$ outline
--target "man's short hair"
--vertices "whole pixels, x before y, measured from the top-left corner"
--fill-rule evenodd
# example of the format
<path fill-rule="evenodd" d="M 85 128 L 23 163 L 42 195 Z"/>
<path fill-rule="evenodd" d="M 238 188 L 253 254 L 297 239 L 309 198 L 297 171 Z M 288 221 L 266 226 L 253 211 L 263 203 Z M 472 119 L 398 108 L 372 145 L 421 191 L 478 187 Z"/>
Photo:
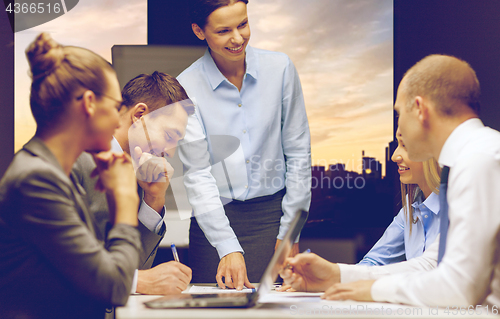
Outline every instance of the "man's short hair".
<path fill-rule="evenodd" d="M 167 74 L 156 71 L 152 74 L 140 74 L 128 82 L 122 90 L 122 97 L 125 105 L 128 109 L 139 103 L 144 103 L 147 105 L 150 112 L 154 111 L 160 108 L 189 98 L 186 92 L 177 79 Z M 194 114 L 194 106 L 189 103 L 185 103 L 183 106 L 187 113 L 190 115 Z"/>
<path fill-rule="evenodd" d="M 455 57 L 443 55 L 430 55 L 419 61 L 411 68 L 406 73 L 404 77 L 404 87 L 409 103 L 412 103 L 414 97 L 419 96 L 425 97 L 431 99 L 436 105 L 436 109 L 444 115 L 452 116 L 459 112 L 460 105 L 464 105 L 473 110 L 475 114 L 479 115 L 480 107 L 480 86 L 475 72 L 468 63 Z"/>

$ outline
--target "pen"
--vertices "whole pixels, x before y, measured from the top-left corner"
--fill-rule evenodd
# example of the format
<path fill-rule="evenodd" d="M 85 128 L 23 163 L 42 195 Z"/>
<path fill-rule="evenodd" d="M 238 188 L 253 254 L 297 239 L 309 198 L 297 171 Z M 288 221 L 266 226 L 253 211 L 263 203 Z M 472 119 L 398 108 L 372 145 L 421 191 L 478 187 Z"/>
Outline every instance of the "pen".
<path fill-rule="evenodd" d="M 180 262 L 176 247 L 174 243 L 172 243 L 171 246 L 172 253 L 175 261 Z"/>
<path fill-rule="evenodd" d="M 293 269 L 293 268 L 290 264 L 286 263 L 288 264 L 284 267 L 284 270 L 289 269 Z M 310 253 L 311 251 L 309 248 L 307 249 L 302 253 L 305 254 Z"/>
<path fill-rule="evenodd" d="M 144 117 L 141 117 L 141 121 L 145 134 L 148 144 L 150 151 L 153 151 L 152 143 L 151 142 L 148 132 L 145 122 Z M 175 250 L 175 246 L 174 244 L 174 248 Z"/>

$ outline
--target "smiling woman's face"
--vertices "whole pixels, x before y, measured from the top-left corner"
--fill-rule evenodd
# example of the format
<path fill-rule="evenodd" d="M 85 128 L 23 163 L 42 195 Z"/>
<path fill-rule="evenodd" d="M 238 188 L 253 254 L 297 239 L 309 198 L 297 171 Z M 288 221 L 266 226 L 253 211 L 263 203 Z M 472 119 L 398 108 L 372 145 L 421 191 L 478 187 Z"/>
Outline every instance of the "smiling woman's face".
<path fill-rule="evenodd" d="M 409 160 L 407 152 L 400 135 L 399 128 L 396 134 L 398 142 L 398 146 L 394 152 L 391 159 L 398 165 L 398 171 L 400 175 L 400 179 L 401 183 L 406 184 L 425 184 L 425 180 L 423 170 L 423 166 L 422 162 L 414 162 Z"/>
<path fill-rule="evenodd" d="M 245 49 L 250 38 L 250 28 L 248 23 L 247 6 L 244 2 L 239 1 L 219 8 L 211 13 L 208 17 L 206 27 L 202 30 L 194 24 L 193 29 L 198 38 L 205 40 L 210 48 L 212 56 L 217 63 L 224 62 L 234 62 L 239 61 L 245 58 Z"/>

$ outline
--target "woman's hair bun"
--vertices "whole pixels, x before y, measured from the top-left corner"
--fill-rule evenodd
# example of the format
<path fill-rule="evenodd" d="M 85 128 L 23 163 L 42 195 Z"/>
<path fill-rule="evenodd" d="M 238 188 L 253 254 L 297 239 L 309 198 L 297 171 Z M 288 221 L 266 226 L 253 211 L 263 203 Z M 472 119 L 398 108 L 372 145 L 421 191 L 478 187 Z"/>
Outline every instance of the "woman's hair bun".
<path fill-rule="evenodd" d="M 47 33 L 41 33 L 30 45 L 26 50 L 26 54 L 30 65 L 31 73 L 33 80 L 35 80 L 40 77 L 48 75 L 60 66 L 65 56 L 63 46 L 53 40 L 51 36 Z"/>

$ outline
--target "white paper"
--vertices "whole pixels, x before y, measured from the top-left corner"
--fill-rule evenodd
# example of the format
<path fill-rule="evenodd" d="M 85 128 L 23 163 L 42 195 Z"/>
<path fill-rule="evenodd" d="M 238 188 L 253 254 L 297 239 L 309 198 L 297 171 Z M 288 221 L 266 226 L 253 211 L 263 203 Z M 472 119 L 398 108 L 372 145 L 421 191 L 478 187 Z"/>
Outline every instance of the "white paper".
<path fill-rule="evenodd" d="M 320 297 L 324 292 L 318 293 L 313 293 L 291 292 L 277 292 L 275 293 L 265 294 L 259 298 L 259 303 L 306 303 L 313 302 L 317 303 L 321 301 Z"/>
<path fill-rule="evenodd" d="M 205 293 L 208 294 L 229 293 L 250 293 L 255 291 L 255 289 L 251 288 L 243 288 L 242 290 L 230 289 L 229 288 L 223 289 L 219 287 L 209 286 L 199 286 L 193 285 L 188 291 L 187 293 L 194 293 L 201 294 Z"/>

